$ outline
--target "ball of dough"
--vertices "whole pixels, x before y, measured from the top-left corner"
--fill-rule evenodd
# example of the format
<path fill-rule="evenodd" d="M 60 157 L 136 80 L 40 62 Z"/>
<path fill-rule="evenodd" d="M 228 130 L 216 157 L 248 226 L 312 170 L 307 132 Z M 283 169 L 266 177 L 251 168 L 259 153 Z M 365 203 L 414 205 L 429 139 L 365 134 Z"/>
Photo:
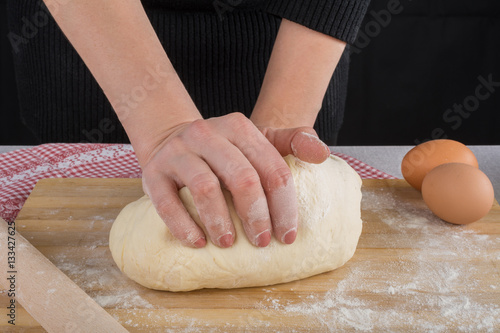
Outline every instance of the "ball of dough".
<path fill-rule="evenodd" d="M 210 242 L 203 248 L 197 249 L 184 246 L 174 237 L 156 212 L 149 198 L 145 196 L 125 207 L 116 219 L 111 229 L 109 243 L 112 255 L 117 265 L 128 277 L 146 287 L 159 290 L 186 291 L 204 288 L 234 288 L 271 285 L 300 279 L 335 269 L 341 266 L 353 256 L 361 233 L 362 223 L 360 216 L 361 189 L 361 180 L 357 173 L 342 159 L 332 156 L 320 165 L 306 163 L 288 155 L 285 159 L 292 172 L 298 198 L 299 218 L 297 237 L 292 245 L 284 245 L 274 238 L 266 248 L 255 247 L 247 239 L 233 205 L 230 193 L 223 191 L 236 229 L 237 236 L 232 247 L 226 249 L 218 248 Z M 182 202 L 197 224 L 201 223 L 188 188 L 182 188 L 179 192 Z"/>

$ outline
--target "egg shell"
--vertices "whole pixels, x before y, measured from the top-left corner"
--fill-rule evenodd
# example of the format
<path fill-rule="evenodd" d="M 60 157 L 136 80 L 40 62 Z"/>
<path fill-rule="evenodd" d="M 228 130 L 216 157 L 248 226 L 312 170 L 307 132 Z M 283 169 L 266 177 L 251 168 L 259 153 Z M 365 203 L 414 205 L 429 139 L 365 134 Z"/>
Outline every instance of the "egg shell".
<path fill-rule="evenodd" d="M 440 218 L 448 222 L 456 224 L 466 224 L 474 222 L 487 215 L 493 204 L 494 200 L 494 192 L 493 187 L 489 179 L 482 171 L 475 167 L 461 163 L 447 163 L 439 166 L 430 171 L 424 179 L 422 186 L 422 193 L 423 199 L 432 212 Z"/>
<path fill-rule="evenodd" d="M 457 141 L 446 139 L 440 139 L 425 142 L 411 149 L 403 158 L 401 166 L 402 175 L 409 184 L 417 190 L 421 190 L 423 180 L 427 173 L 436 167 L 442 164 L 455 162 L 468 164 L 478 168 L 478 163 L 476 158 L 472 151 L 463 144 Z"/>

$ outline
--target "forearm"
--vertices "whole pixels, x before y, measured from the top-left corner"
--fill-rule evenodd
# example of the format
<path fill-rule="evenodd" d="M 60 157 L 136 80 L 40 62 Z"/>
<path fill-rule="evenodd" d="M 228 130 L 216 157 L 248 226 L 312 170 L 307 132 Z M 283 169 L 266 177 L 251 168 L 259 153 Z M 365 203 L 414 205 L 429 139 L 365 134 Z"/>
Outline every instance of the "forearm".
<path fill-rule="evenodd" d="M 252 121 L 258 126 L 266 126 L 278 128 L 289 128 L 307 126 L 312 127 L 320 110 L 325 93 L 334 71 L 345 47 L 345 43 L 332 37 L 312 30 L 283 18 L 274 46 L 258 99 L 251 117 Z"/>
<path fill-rule="evenodd" d="M 135 149 L 141 164 L 145 164 L 153 146 L 164 138 L 166 129 L 181 123 L 202 118 L 176 73 L 155 33 L 139 0 L 71 0 L 51 12 L 61 29 L 80 55 L 98 82 L 113 106 Z M 45 0 L 49 9 L 56 7 L 50 5 L 50 0 Z"/>

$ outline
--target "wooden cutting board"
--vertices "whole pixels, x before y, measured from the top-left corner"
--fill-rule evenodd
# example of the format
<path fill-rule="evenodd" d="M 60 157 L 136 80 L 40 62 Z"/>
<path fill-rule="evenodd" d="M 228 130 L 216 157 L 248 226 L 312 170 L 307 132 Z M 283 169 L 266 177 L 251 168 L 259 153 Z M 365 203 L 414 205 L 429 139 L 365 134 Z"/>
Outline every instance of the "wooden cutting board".
<path fill-rule="evenodd" d="M 500 331 L 500 208 L 496 202 L 487 217 L 469 226 L 456 226 L 442 222 L 428 211 L 419 193 L 400 180 L 364 180 L 363 185 L 362 218 L 364 222 L 362 235 L 354 258 L 338 270 L 295 282 L 265 287 L 228 290 L 205 290 L 177 293 L 148 290 L 128 279 L 115 266 L 107 245 L 110 226 L 122 207 L 143 195 L 139 179 L 44 179 L 37 184 L 16 221 L 17 230 L 131 332 L 320 332 L 345 330 L 386 331 Z M 21 308 L 17 308 L 16 327 L 36 332 L 44 330 Z M 6 320 L 8 298 L 5 292 L 0 292 L 0 331 L 11 329 Z"/>

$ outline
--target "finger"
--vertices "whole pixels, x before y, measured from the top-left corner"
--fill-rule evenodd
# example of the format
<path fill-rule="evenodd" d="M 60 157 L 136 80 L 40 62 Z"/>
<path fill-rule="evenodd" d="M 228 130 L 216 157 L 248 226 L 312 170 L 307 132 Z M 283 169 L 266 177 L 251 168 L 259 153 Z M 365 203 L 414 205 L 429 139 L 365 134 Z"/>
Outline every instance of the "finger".
<path fill-rule="evenodd" d="M 261 185 L 266 196 L 274 234 L 277 239 L 284 243 L 289 244 L 293 243 L 295 239 L 297 231 L 298 212 L 296 195 L 292 175 L 289 168 L 278 151 L 248 119 L 242 120 L 236 118 L 227 120 L 231 125 L 220 129 L 233 144 L 243 153 L 245 157 L 256 171 L 259 176 Z M 228 128 L 237 128 L 237 130 L 228 130 Z"/>
<path fill-rule="evenodd" d="M 200 143 L 194 142 L 192 149 L 196 151 L 207 163 L 216 175 L 220 178 L 224 185 L 232 194 L 235 209 L 242 222 L 242 225 L 249 240 L 253 244 L 260 247 L 264 247 L 268 245 L 271 239 L 272 226 L 265 194 L 260 181 L 258 173 L 239 149 L 226 139 L 225 135 L 234 131 L 235 127 L 229 128 L 231 124 L 215 122 L 211 123 L 200 123 L 190 128 L 190 131 L 194 131 L 191 136 L 205 138 L 202 148 Z M 220 134 L 218 135 L 209 135 L 210 131 Z M 205 135 L 201 134 L 206 131 Z"/>
<path fill-rule="evenodd" d="M 180 240 L 183 245 L 198 248 L 204 247 L 206 244 L 205 236 L 201 228 L 194 222 L 182 203 L 178 195 L 178 189 L 173 180 L 161 175 L 159 172 L 145 172 L 143 178 L 144 187 L 152 202 L 157 212 L 167 226 L 174 237 Z"/>
<path fill-rule="evenodd" d="M 259 247 L 265 247 L 270 243 L 271 239 L 272 228 L 271 219 L 265 193 L 262 187 L 259 175 L 242 153 L 233 145 L 228 140 L 224 143 L 218 143 L 219 146 L 224 148 L 203 156 L 223 182 L 225 186 L 232 194 L 235 209 L 242 222 L 243 227 L 247 236 L 251 243 Z"/>
<path fill-rule="evenodd" d="M 170 165 L 175 174 L 189 189 L 193 198 L 194 203 L 202 223 L 205 227 L 210 238 L 215 245 L 226 248 L 232 246 L 236 234 L 234 228 L 218 178 L 207 164 L 200 157 L 193 154 L 184 154 L 176 160 L 176 164 Z"/>
<path fill-rule="evenodd" d="M 273 146 L 275 146 L 282 156 L 292 154 L 301 160 L 305 162 L 318 164 L 323 162 L 330 156 L 330 148 L 320 140 L 313 129 L 309 127 L 299 127 L 301 128 L 285 129 L 276 129 L 268 128 L 263 130 L 263 133 Z"/>

